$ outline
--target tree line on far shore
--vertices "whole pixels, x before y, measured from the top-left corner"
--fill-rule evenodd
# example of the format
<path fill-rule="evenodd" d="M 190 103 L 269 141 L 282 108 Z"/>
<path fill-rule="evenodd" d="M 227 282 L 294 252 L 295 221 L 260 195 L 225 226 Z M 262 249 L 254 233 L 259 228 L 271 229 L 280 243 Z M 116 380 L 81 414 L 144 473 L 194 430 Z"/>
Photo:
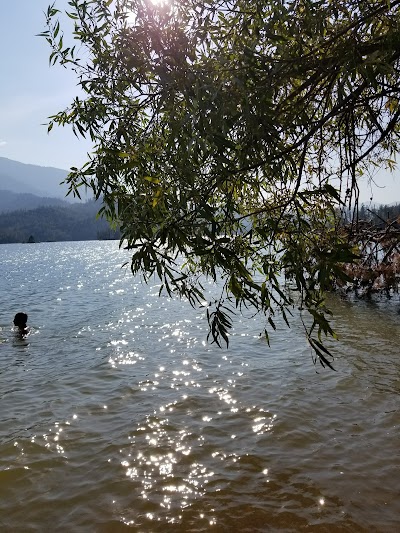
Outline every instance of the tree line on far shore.
<path fill-rule="evenodd" d="M 396 203 L 389 205 L 361 205 L 359 212 L 359 220 L 367 221 L 375 224 L 379 226 L 383 223 L 391 223 L 400 216 L 400 203 Z"/>
<path fill-rule="evenodd" d="M 106 239 L 119 239 L 119 231 L 113 230 L 105 219 L 97 216 L 102 203 L 98 201 L 90 200 L 88 202 L 66 206 L 43 206 L 29 210 L 18 210 L 0 214 L 0 244 L 28 242 L 31 236 L 35 242 L 56 241 L 72 241 Z"/>
<path fill-rule="evenodd" d="M 390 205 L 372 206 L 361 205 L 356 220 L 350 211 L 343 220 L 343 226 L 340 230 L 344 235 L 347 242 L 353 247 L 357 260 L 343 265 L 343 271 L 346 277 L 337 278 L 334 283 L 335 288 L 348 292 L 354 291 L 356 295 L 369 297 L 374 293 L 386 293 L 387 297 L 400 290 L 400 203 Z"/>

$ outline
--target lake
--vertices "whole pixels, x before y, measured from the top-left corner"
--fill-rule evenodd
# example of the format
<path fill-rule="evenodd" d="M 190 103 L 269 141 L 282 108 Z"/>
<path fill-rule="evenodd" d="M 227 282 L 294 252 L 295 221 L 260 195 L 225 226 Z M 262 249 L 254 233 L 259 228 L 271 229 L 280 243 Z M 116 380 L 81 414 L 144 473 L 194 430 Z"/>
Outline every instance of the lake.
<path fill-rule="evenodd" d="M 208 328 L 204 310 L 194 310 L 186 303 L 158 296 L 159 287 L 143 284 L 121 265 L 130 257 L 115 241 L 1 245 L 0 386 L 0 531 L 5 532 L 62 531 L 87 532 L 153 531 L 198 532 L 313 531 L 317 532 L 368 531 L 397 532 L 400 524 L 400 349 L 400 304 L 398 297 L 367 302 L 330 300 L 340 341 L 334 344 L 336 372 L 314 365 L 298 316 L 293 317 L 291 330 L 281 323 L 272 335 L 270 348 L 260 334 L 264 327 L 263 317 L 244 317 L 237 321 L 227 350 L 206 343 Z M 25 340 L 17 337 L 11 327 L 15 312 L 27 311 L 32 332 Z"/>

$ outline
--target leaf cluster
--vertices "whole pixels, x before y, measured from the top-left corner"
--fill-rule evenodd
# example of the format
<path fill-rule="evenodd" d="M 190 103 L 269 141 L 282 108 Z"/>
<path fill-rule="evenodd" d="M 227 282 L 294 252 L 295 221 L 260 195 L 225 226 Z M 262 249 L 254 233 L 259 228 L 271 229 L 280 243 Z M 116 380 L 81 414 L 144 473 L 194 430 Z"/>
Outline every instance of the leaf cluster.
<path fill-rule="evenodd" d="M 79 195 L 79 186 L 88 186 L 104 202 L 103 213 L 121 228 L 121 243 L 132 250 L 131 272 L 158 277 L 169 294 L 175 293 L 196 305 L 206 299 L 201 279 L 222 280 L 222 290 L 209 312 L 210 334 L 215 343 L 227 342 L 234 312 L 249 309 L 266 315 L 266 336 L 274 326 L 273 316 L 280 313 L 285 319 L 295 305 L 307 311 L 311 319 L 311 327 L 305 326 L 310 343 L 320 362 L 329 366 L 329 354 L 322 344 L 323 336 L 333 335 L 323 295 L 338 275 L 344 275 L 340 265 L 353 260 L 352 248 L 338 224 L 343 207 L 357 209 L 359 177 L 372 162 L 378 165 L 394 159 L 399 131 L 400 1 L 374 0 L 245 0 L 212 1 L 182 0 L 157 6 L 146 0 L 70 0 L 68 14 L 74 25 L 69 46 L 60 28 L 57 9 L 52 5 L 47 12 L 47 29 L 43 34 L 52 48 L 50 59 L 76 71 L 81 91 L 68 108 L 51 117 L 49 126 L 71 124 L 77 136 L 90 136 L 94 147 L 84 168 L 72 170 L 68 178 L 71 192 Z"/>

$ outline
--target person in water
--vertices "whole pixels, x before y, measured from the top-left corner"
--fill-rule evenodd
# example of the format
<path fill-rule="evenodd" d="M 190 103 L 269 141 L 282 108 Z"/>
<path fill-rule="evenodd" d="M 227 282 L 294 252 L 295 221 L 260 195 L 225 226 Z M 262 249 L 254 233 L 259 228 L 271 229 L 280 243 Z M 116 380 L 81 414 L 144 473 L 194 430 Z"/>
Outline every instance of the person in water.
<path fill-rule="evenodd" d="M 15 315 L 13 323 L 18 328 L 18 332 L 22 335 L 24 335 L 28 333 L 29 332 L 29 328 L 27 326 L 28 315 L 26 313 L 20 312 Z"/>

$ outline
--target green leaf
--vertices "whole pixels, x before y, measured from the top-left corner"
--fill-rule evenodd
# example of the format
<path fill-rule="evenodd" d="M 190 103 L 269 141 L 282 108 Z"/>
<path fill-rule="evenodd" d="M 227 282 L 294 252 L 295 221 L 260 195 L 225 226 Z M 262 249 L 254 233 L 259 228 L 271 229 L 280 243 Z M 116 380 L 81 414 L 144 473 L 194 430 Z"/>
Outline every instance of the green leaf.
<path fill-rule="evenodd" d="M 206 287 L 218 292 L 208 315 L 209 339 L 219 345 L 227 344 L 236 315 L 262 313 L 271 332 L 277 330 L 273 318 L 280 313 L 288 327 L 292 305 L 308 311 L 313 322 L 307 333 L 318 361 L 329 367 L 330 358 L 321 340 L 323 335 L 335 337 L 325 305 L 325 291 L 361 278 L 356 272 L 376 261 L 368 252 L 377 234 L 366 243 L 363 231 L 357 229 L 359 178 L 370 167 L 394 166 L 400 117 L 398 101 L 400 81 L 398 28 L 394 21 L 400 20 L 400 3 L 332 1 L 270 2 L 265 0 L 187 3 L 166 2 L 159 9 L 144 1 L 135 12 L 134 23 L 126 18 L 133 2 L 101 0 L 69 0 L 67 14 L 73 25 L 52 6 L 48 7 L 42 37 L 49 46 L 49 64 L 59 63 L 76 75 L 78 97 L 50 119 L 49 133 L 54 126 L 70 126 L 78 138 L 88 136 L 93 144 L 87 164 L 67 179 L 73 195 L 86 186 L 103 202 L 110 221 L 122 228 L 123 238 L 132 254 L 131 270 L 148 280 L 158 275 L 168 295 L 176 295 L 197 306 Z M 392 261 L 385 272 L 393 271 L 392 253 L 380 239 L 378 256 Z M 386 238 L 390 234 L 385 213 L 382 222 Z"/>

